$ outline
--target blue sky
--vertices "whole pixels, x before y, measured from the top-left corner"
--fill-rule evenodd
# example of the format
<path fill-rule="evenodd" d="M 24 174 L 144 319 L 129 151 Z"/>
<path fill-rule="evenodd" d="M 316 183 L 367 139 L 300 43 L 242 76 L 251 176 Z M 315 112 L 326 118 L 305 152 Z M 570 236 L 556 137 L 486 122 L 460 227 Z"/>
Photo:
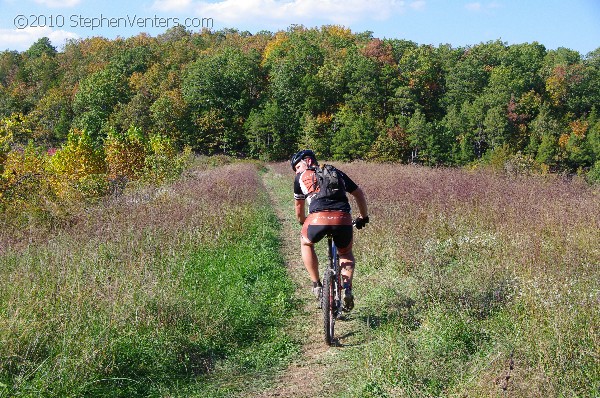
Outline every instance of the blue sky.
<path fill-rule="evenodd" d="M 0 50 L 25 50 L 40 37 L 48 36 L 59 51 L 67 39 L 100 36 L 109 38 L 128 37 L 143 32 L 155 36 L 178 23 L 187 24 L 190 31 L 200 30 L 202 26 L 214 29 L 233 28 L 254 33 L 261 30 L 275 31 L 287 29 L 291 24 L 301 24 L 308 27 L 336 24 L 348 27 L 354 32 L 372 31 L 375 37 L 407 39 L 420 44 L 449 44 L 454 47 L 467 46 L 498 39 L 509 44 L 538 42 L 550 49 L 565 47 L 580 52 L 583 56 L 600 47 L 600 0 L 594 0 L 405 0 L 242 0 L 136 0 L 128 1 L 106 0 L 101 2 L 88 0 L 0 0 Z"/>

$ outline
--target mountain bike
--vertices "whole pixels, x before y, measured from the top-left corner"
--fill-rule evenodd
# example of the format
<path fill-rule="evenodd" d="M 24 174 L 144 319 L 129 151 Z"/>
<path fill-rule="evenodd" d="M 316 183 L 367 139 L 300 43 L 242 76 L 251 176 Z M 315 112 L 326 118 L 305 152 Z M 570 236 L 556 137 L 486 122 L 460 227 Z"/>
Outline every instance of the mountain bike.
<path fill-rule="evenodd" d="M 342 313 L 341 298 L 341 276 L 339 258 L 337 250 L 331 234 L 327 234 L 328 250 L 328 264 L 324 271 L 322 284 L 323 286 L 322 301 L 322 305 L 324 325 L 324 335 L 326 344 L 330 346 L 335 344 L 334 333 L 336 319 L 340 318 Z"/>
<path fill-rule="evenodd" d="M 322 283 L 323 287 L 321 301 L 321 306 L 323 311 L 324 331 L 325 342 L 330 346 L 338 344 L 334 337 L 336 319 L 341 319 L 343 310 L 341 296 L 343 287 L 339 255 L 333 239 L 333 234 L 327 233 L 328 251 L 328 262 L 323 274 L 323 278 Z M 353 227 L 360 229 L 369 221 L 368 217 L 364 219 L 359 217 L 352 222 Z"/>

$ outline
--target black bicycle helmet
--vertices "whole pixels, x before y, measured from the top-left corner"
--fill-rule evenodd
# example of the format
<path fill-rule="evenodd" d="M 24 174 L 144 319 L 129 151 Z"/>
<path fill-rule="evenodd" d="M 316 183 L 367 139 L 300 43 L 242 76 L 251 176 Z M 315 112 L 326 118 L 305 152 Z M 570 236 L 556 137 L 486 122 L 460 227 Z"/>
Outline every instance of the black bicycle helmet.
<path fill-rule="evenodd" d="M 303 159 L 307 157 L 312 157 L 310 158 L 316 159 L 316 157 L 313 151 L 309 149 L 304 149 L 294 154 L 291 158 L 291 166 L 293 171 L 297 170 L 295 168 L 298 163 Z"/>

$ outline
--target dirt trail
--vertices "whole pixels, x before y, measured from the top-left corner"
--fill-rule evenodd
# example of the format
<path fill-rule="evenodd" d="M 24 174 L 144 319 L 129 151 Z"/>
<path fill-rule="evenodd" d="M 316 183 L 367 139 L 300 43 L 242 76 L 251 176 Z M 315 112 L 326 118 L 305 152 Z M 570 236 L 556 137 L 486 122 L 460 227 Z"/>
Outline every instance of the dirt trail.
<path fill-rule="evenodd" d="M 297 340 L 303 342 L 300 355 L 283 373 L 278 376 L 275 386 L 254 396 L 263 398 L 270 397 L 322 397 L 331 396 L 331 385 L 325 381 L 330 367 L 335 365 L 340 348 L 327 346 L 324 342 L 322 320 L 321 314 L 311 290 L 310 280 L 301 260 L 299 242 L 299 228 L 293 212 L 293 203 L 291 191 L 285 198 L 277 196 L 278 189 L 273 184 L 287 177 L 287 186 L 291 187 L 292 176 L 283 176 L 269 167 L 269 172 L 264 175 L 263 179 L 267 188 L 277 215 L 282 225 L 282 252 L 290 275 L 296 286 L 295 298 L 301 302 L 302 307 L 298 314 L 290 323 L 288 332 Z M 336 325 L 336 331 L 343 335 L 350 325 L 339 321 Z M 325 247 L 321 245 L 316 249 L 322 262 L 320 250 Z"/>

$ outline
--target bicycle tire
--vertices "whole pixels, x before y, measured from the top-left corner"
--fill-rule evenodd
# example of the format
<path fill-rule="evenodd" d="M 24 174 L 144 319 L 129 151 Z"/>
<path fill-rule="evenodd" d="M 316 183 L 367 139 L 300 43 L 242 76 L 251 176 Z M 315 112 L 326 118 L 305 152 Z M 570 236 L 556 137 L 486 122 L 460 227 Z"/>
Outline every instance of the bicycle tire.
<path fill-rule="evenodd" d="M 324 274 L 323 281 L 323 295 L 322 300 L 324 335 L 326 344 L 330 346 L 334 344 L 334 338 L 335 320 L 336 316 L 335 311 L 335 283 L 333 270 L 327 269 Z"/>

